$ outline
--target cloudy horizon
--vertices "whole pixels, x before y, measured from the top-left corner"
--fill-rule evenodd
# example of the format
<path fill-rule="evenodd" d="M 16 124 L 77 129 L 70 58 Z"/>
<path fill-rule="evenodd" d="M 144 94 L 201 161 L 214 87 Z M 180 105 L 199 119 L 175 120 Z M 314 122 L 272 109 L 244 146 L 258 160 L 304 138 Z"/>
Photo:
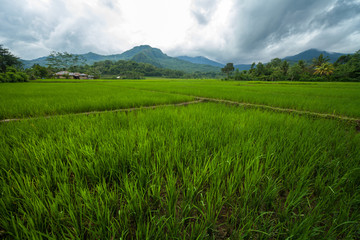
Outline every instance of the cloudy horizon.
<path fill-rule="evenodd" d="M 104 55 L 121 53 L 139 45 L 148 45 L 160 49 L 169 56 L 203 56 L 222 63 L 231 62 L 237 63 L 266 62 L 276 57 L 284 57 L 297 54 L 308 49 L 314 48 L 331 52 L 353 53 L 360 49 L 360 0 L 275 0 L 271 1 L 259 0 L 158 0 L 151 1 L 134 0 L 0 0 L 1 9 L 0 14 L 0 43 L 15 55 L 23 59 L 33 59 L 46 56 L 52 51 L 67 52 L 78 54 L 90 52 Z"/>

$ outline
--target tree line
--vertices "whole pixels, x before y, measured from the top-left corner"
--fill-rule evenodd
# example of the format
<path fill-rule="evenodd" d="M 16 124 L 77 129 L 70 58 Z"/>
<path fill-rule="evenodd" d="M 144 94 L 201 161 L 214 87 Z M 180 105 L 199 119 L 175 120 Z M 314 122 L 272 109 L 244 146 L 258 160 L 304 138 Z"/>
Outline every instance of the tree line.
<path fill-rule="evenodd" d="M 218 73 L 203 73 L 199 72 L 191 73 L 187 73 L 183 71 L 163 68 L 158 67 L 148 63 L 142 63 L 126 60 L 121 60 L 115 61 L 107 60 L 96 62 L 91 65 L 86 64 L 86 60 L 81 56 L 70 54 L 66 52 L 63 53 L 59 52 L 52 52 L 47 59 L 47 68 L 38 65 L 34 65 L 29 72 L 33 73 L 34 77 L 51 78 L 55 72 L 66 70 L 72 72 L 79 72 L 94 76 L 94 78 L 126 79 L 141 79 L 145 77 L 183 78 L 213 78 L 219 75 Z"/>
<path fill-rule="evenodd" d="M 223 80 L 238 80 L 249 81 L 253 80 L 268 81 L 342 81 L 340 82 L 348 81 L 360 81 L 360 50 L 354 54 L 350 55 L 351 54 L 340 56 L 334 64 L 329 62 L 330 59 L 322 54 L 315 58 L 309 63 L 303 60 L 299 60 L 297 63 L 291 64 L 288 61 L 277 58 L 272 59 L 269 63 L 265 64 L 260 62 L 252 64 L 250 69 L 241 71 L 234 68 L 233 63 L 227 63 L 225 67 L 221 69 L 222 73 L 226 74 L 226 78 Z"/>
<path fill-rule="evenodd" d="M 27 69 L 23 69 L 21 62 L 18 57 L 14 56 L 9 50 L 0 45 L 0 82 L 24 82 L 30 80 L 45 78 L 53 78 L 56 72 L 64 70 L 72 72 L 80 72 L 92 75 L 96 78 L 139 79 L 146 77 L 187 78 L 217 78 L 221 77 L 221 73 L 203 73 L 199 72 L 189 73 L 177 70 L 160 68 L 150 64 L 124 60 L 114 61 L 108 60 L 97 62 L 91 65 L 85 64 L 86 60 L 79 56 L 67 53 L 56 52 L 52 52 L 47 59 L 47 67 L 36 64 Z M 268 81 L 360 81 L 360 50 L 354 54 L 343 55 L 333 64 L 329 62 L 329 58 L 321 54 L 309 63 L 303 60 L 297 62 L 291 65 L 288 61 L 277 58 L 272 59 L 269 63 L 264 64 L 260 62 L 252 64 L 250 69 L 241 71 L 235 69 L 233 63 L 229 63 L 220 71 L 227 76 L 223 80 L 238 80 L 249 81 L 253 80 Z"/>

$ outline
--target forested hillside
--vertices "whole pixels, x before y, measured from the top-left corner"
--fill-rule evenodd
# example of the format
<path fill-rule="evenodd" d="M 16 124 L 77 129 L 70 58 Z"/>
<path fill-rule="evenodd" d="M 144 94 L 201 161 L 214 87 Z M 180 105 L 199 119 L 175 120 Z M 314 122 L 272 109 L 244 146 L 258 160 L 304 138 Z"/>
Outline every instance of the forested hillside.
<path fill-rule="evenodd" d="M 112 61 L 127 60 L 133 61 L 139 63 L 148 63 L 160 68 L 165 68 L 169 69 L 182 71 L 188 73 L 192 73 L 199 72 L 203 73 L 210 72 L 220 72 L 220 67 L 212 66 L 210 65 L 193 63 L 179 59 L 171 57 L 165 54 L 159 49 L 146 45 L 142 45 L 133 48 L 121 54 L 107 55 L 101 55 L 94 53 L 90 52 L 85 54 L 73 54 L 84 60 L 84 64 L 91 65 L 96 62 L 108 60 Z M 36 64 L 43 66 L 47 66 L 47 57 L 42 57 L 37 59 L 31 60 L 21 60 L 25 68 L 29 68 Z"/>

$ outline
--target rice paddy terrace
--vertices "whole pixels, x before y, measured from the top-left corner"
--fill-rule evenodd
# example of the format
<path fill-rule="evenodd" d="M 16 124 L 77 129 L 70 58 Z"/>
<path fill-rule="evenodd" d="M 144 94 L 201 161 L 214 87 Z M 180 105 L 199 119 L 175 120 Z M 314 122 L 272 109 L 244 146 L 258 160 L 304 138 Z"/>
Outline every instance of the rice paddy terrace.
<path fill-rule="evenodd" d="M 0 238 L 11 239 L 248 239 L 360 239 L 360 83 L 226 82 L 215 80 L 176 80 L 150 79 L 129 81 L 93 80 L 89 81 L 43 80 L 26 83 L 0 84 L 0 176 L 1 180 L 0 217 Z"/>

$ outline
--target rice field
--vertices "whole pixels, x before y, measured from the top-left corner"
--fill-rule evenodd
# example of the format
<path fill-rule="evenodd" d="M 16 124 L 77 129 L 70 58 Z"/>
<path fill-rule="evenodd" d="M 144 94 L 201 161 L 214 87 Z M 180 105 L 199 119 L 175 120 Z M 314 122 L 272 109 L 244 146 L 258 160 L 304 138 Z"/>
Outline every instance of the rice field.
<path fill-rule="evenodd" d="M 205 80 L 177 80 L 163 81 L 155 79 L 151 81 L 135 82 L 110 83 L 117 87 L 120 83 L 123 87 L 127 86 L 131 88 L 152 90 L 212 98 L 229 100 L 248 103 L 261 104 L 277 107 L 311 111 L 322 113 L 328 113 L 342 116 L 355 117 L 360 118 L 360 85 L 357 83 L 343 83 L 297 82 L 247 82 L 231 81 Z"/>
<path fill-rule="evenodd" d="M 5 91 L 11 96 L 18 96 L 9 107 L 2 101 L 2 116 L 39 116 L 35 118 L 0 123 L 0 238 L 7 239 L 360 239 L 360 137 L 356 122 L 327 119 L 239 106 L 218 102 L 202 102 L 195 104 L 148 109 L 142 108 L 127 112 L 106 112 L 83 115 L 71 114 L 88 108 L 98 110 L 101 105 L 105 110 L 191 101 L 198 96 L 236 100 L 247 94 L 245 90 L 235 94 L 236 84 L 251 83 L 204 81 L 176 81 L 153 80 L 145 81 L 74 83 L 45 83 L 13 84 L 14 89 Z M 324 95 L 346 95 L 336 107 L 339 112 L 351 112 L 350 116 L 356 116 L 358 109 L 347 110 L 345 103 L 352 95 L 354 103 L 359 101 L 359 95 L 355 96 L 351 90 L 358 89 L 360 85 L 341 85 L 321 83 L 321 89 L 332 89 L 313 96 L 326 104 Z M 259 84 L 258 96 L 282 87 L 288 97 L 293 89 L 310 94 L 311 90 L 298 84 L 286 84 L 279 86 Z M 42 95 L 39 106 L 30 102 L 31 114 L 22 114 L 21 102 L 25 103 L 38 95 Z M 82 92 L 71 100 L 83 107 L 75 108 L 67 99 L 75 92 Z M 60 105 L 53 106 L 57 101 L 50 93 L 52 88 Z M 40 117 L 53 113 L 57 115 L 49 118 Z M 56 111 L 46 111 L 47 105 Z M 305 110 L 315 110 L 304 104 Z"/>
<path fill-rule="evenodd" d="M 194 99 L 193 97 L 166 93 L 159 93 L 119 87 L 113 87 L 111 85 L 81 82 L 45 83 L 41 83 L 18 84 L 5 83 L 0 85 L 0 119 L 31 117 L 87 112 L 139 107 L 190 101 Z"/>

